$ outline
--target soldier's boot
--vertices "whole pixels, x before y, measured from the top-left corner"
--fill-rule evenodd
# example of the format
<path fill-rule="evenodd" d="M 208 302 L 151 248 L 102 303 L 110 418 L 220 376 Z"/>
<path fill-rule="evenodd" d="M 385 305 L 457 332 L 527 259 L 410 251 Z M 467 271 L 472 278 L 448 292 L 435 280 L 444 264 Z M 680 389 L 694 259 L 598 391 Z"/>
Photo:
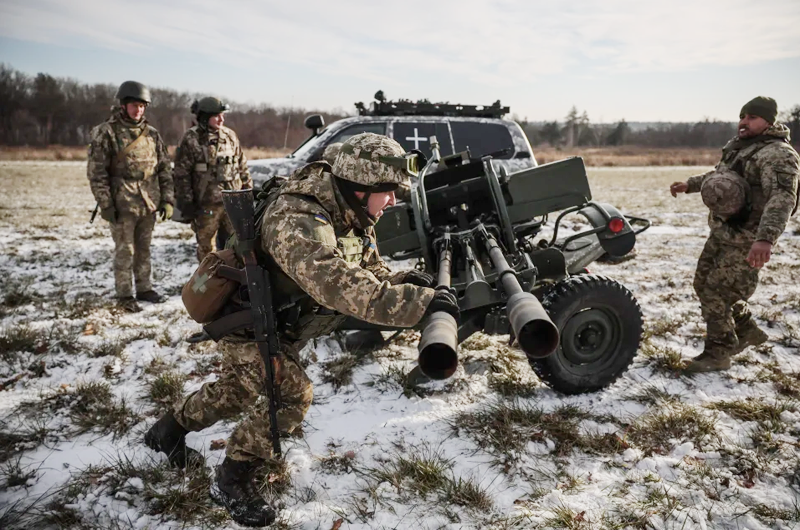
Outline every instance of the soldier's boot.
<path fill-rule="evenodd" d="M 186 446 L 185 438 L 188 431 L 175 420 L 174 413 L 170 412 L 160 418 L 146 433 L 144 439 L 145 444 L 154 451 L 163 452 L 167 455 L 170 463 L 174 466 L 183 469 L 188 465 L 199 465 L 204 464 L 204 459 L 199 452 Z"/>
<path fill-rule="evenodd" d="M 142 310 L 134 297 L 131 296 L 127 297 L 121 297 L 117 299 L 117 306 L 122 309 L 128 312 L 132 313 L 141 312 Z"/>
<path fill-rule="evenodd" d="M 738 354 L 750 346 L 757 346 L 767 341 L 769 337 L 767 333 L 760 329 L 752 319 L 748 319 L 745 323 L 740 326 L 737 326 L 736 333 L 739 340 L 739 344 L 735 350 L 735 354 Z"/>
<path fill-rule="evenodd" d="M 276 519 L 276 511 L 259 493 L 256 481 L 256 471 L 263 465 L 263 461 L 239 461 L 226 457 L 222 464 L 217 467 L 215 479 L 211 486 L 210 494 L 213 500 L 227 509 L 233 521 L 241 525 L 251 527 L 261 527 L 270 525 Z"/>
<path fill-rule="evenodd" d="M 691 360 L 689 364 L 685 367 L 685 372 L 690 373 L 696 373 L 728 370 L 731 365 L 732 350 L 723 347 L 719 345 L 707 345 L 703 352 L 699 355 Z"/>
<path fill-rule="evenodd" d="M 149 291 L 137 292 L 136 299 L 140 301 L 144 301 L 152 303 L 161 303 L 165 301 L 165 298 L 155 291 L 150 289 Z"/>
<path fill-rule="evenodd" d="M 204 330 L 199 331 L 201 332 L 197 332 L 191 335 L 184 340 L 188 343 L 198 343 L 207 341 L 212 340 L 212 337 Z"/>

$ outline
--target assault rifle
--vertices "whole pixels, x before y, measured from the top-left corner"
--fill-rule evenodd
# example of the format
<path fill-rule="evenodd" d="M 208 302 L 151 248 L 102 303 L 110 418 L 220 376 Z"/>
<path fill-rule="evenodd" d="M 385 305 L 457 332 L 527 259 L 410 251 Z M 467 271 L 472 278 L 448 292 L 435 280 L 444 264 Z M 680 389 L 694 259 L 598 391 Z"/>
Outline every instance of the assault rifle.
<path fill-rule="evenodd" d="M 246 290 L 253 322 L 252 331 L 266 370 L 267 378 L 265 384 L 266 391 L 269 402 L 269 413 L 273 451 L 276 456 L 281 456 L 277 412 L 281 407 L 280 384 L 280 359 L 276 323 L 273 308 L 272 288 L 268 272 L 257 263 L 256 251 L 254 200 L 252 190 L 222 190 L 223 201 L 226 212 L 232 224 L 237 242 L 237 253 L 244 262 L 244 269 L 236 269 L 222 265 L 217 273 L 222 276 L 239 282 Z"/>

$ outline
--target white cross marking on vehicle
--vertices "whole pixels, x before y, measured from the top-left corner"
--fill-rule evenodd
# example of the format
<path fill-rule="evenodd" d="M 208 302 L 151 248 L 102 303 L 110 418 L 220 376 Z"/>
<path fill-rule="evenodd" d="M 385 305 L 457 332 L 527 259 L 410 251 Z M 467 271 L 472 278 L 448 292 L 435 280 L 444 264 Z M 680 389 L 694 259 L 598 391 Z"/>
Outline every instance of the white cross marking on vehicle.
<path fill-rule="evenodd" d="M 412 137 L 406 137 L 405 139 L 409 141 L 414 141 L 415 144 L 414 149 L 419 149 L 419 142 L 422 141 L 429 141 L 424 137 L 420 137 L 418 131 L 418 130 L 415 126 L 414 131 L 414 136 Z"/>

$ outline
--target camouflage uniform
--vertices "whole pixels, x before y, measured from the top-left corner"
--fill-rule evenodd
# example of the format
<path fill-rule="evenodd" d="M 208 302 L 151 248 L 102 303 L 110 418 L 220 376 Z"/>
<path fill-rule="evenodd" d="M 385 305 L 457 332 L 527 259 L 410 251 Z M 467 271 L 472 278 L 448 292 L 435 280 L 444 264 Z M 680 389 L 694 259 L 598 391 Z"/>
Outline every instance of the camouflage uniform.
<path fill-rule="evenodd" d="M 195 126 L 186 132 L 177 151 L 174 172 L 176 196 L 179 206 L 183 210 L 190 206 L 196 213 L 191 225 L 195 232 L 198 246 L 197 251 L 198 261 L 202 261 L 205 256 L 216 249 L 215 243 L 217 232 L 221 229 L 228 234 L 232 234 L 233 230 L 222 203 L 222 190 L 235 190 L 252 188 L 252 182 L 247 165 L 247 160 L 241 148 L 237 135 L 230 128 L 223 126 L 216 130 L 205 127 Z"/>
<path fill-rule="evenodd" d="M 281 354 L 283 363 L 280 388 L 283 405 L 278 417 L 280 432 L 290 432 L 299 425 L 310 405 L 313 395 L 311 383 L 298 363 L 296 354 L 309 339 L 331 333 L 349 316 L 377 324 L 410 327 L 420 322 L 434 294 L 433 289 L 402 283 L 406 273 L 393 273 L 379 256 L 372 224 L 364 225 L 342 194 L 326 162 L 316 162 L 299 169 L 282 188 L 278 197 L 265 214 L 262 226 L 261 252 L 271 276 L 276 300 L 296 301 L 297 313 L 290 309 L 278 314 L 278 320 L 283 323 Z M 255 344 L 223 340 L 225 363 L 220 380 L 205 385 L 176 409 L 175 417 L 186 430 L 199 430 L 223 418 L 232 417 L 257 401 L 264 378 L 264 366 Z M 272 457 L 268 403 L 263 400 L 256 404 L 247 418 L 237 426 L 227 445 L 227 457 L 239 461 L 267 460 Z M 371 168 L 371 176 L 387 180 L 383 165 L 361 159 L 362 165 Z M 337 158 L 334 169 L 348 163 L 346 159 Z"/>
<path fill-rule="evenodd" d="M 757 288 L 759 270 L 750 266 L 745 260 L 754 241 L 768 241 L 774 245 L 784 230 L 789 218 L 796 206 L 800 168 L 800 157 L 788 142 L 789 130 L 785 125 L 777 123 L 758 137 L 744 140 L 735 138 L 725 146 L 721 160 L 716 169 L 705 174 L 688 179 L 688 193 L 700 192 L 704 182 L 719 170 L 732 170 L 740 174 L 749 184 L 750 206 L 732 218 L 724 219 L 712 212 L 709 216 L 710 235 L 700 256 L 694 280 L 694 288 L 700 300 L 702 315 L 707 324 L 707 336 L 706 351 L 713 356 L 729 356 L 738 346 L 737 330 L 756 327 L 746 303 Z"/>
<path fill-rule="evenodd" d="M 116 109 L 108 120 L 91 131 L 91 142 L 89 147 L 87 172 L 92 192 L 101 209 L 114 208 L 116 212 L 116 221 L 109 224 L 115 245 L 114 266 L 116 295 L 120 298 L 132 297 L 132 275 L 135 282 L 137 293 L 152 291 L 151 278 L 150 247 L 157 210 L 164 204 L 174 204 L 172 177 L 167 150 L 158 132 L 144 120 L 135 122 L 127 117 L 121 109 Z M 118 156 L 124 149 L 141 135 L 145 130 L 146 134 L 123 159 Z"/>

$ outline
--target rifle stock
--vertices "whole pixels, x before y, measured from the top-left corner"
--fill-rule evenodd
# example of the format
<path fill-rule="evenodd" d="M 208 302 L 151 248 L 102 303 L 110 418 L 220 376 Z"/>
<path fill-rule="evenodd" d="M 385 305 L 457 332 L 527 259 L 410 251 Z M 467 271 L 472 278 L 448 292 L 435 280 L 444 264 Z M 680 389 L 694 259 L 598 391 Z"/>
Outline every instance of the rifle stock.
<path fill-rule="evenodd" d="M 258 264 L 255 250 L 257 242 L 255 238 L 255 215 L 252 189 L 245 190 L 223 190 L 222 194 L 224 207 L 233 227 L 237 240 L 237 252 L 244 262 L 244 273 L 253 321 L 253 334 L 264 364 L 267 375 L 265 386 L 269 402 L 270 429 L 274 455 L 281 456 L 277 410 L 281 408 L 280 385 L 280 362 L 278 340 L 272 302 L 272 288 L 267 271 Z"/>

